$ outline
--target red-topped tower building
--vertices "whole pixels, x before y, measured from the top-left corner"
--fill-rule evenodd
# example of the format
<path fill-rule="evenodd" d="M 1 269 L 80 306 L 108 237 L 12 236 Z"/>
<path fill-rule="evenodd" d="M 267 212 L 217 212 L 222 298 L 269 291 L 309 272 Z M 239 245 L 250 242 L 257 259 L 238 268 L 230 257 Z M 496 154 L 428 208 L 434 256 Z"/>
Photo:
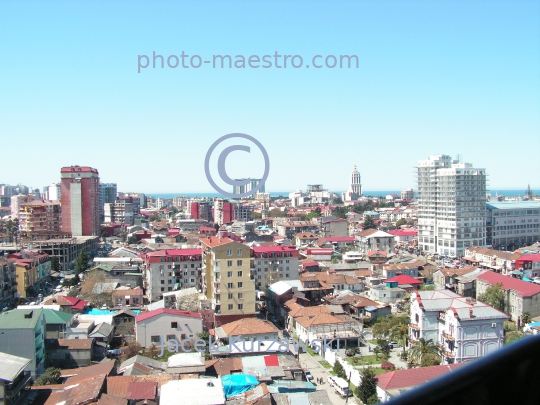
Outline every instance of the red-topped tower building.
<path fill-rule="evenodd" d="M 90 167 L 82 166 L 71 166 L 61 168 L 61 192 L 62 214 L 62 231 L 71 233 L 74 236 L 95 236 L 100 235 L 100 182 L 98 170 Z"/>

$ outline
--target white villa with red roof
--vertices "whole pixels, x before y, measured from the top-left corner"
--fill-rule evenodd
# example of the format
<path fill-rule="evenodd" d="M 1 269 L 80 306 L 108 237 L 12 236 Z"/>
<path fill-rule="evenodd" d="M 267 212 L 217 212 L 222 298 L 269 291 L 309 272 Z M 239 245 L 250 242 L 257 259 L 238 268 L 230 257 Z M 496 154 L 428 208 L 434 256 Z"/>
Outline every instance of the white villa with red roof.
<path fill-rule="evenodd" d="M 139 314 L 135 319 L 136 341 L 143 347 L 149 347 L 153 344 L 159 347 L 174 338 L 179 343 L 186 339 L 192 339 L 193 344 L 198 338 L 198 334 L 203 332 L 203 326 L 201 314 L 196 312 L 183 311 L 172 309 L 161 308 L 148 312 Z"/>
<path fill-rule="evenodd" d="M 466 298 L 447 290 L 435 290 L 433 291 L 414 291 L 411 295 L 409 338 L 412 343 L 422 338 L 426 340 L 432 339 L 434 343 L 439 344 L 443 352 L 442 361 L 447 364 L 467 362 L 491 353 L 504 346 L 504 321 L 510 319 L 508 315 L 472 298 Z"/>
<path fill-rule="evenodd" d="M 522 317 L 524 312 L 528 312 L 533 317 L 540 316 L 540 285 L 520 280 L 515 278 L 490 271 L 487 271 L 477 277 L 476 297 L 477 298 L 486 291 L 489 286 L 498 284 L 500 283 L 505 291 L 505 311 L 510 315 L 512 320 L 516 321 Z"/>

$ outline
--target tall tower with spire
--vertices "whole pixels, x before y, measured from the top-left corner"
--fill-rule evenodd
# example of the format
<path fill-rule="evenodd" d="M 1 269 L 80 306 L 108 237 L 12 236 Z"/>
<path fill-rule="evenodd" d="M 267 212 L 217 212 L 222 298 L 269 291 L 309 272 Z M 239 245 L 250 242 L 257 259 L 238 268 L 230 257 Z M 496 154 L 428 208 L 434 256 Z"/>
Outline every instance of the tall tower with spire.
<path fill-rule="evenodd" d="M 362 193 L 361 178 L 360 174 L 357 169 L 357 165 L 355 163 L 353 172 L 351 173 L 350 182 L 349 188 L 347 192 L 343 193 L 342 196 L 343 201 L 353 201 L 357 200 L 361 197 Z"/>

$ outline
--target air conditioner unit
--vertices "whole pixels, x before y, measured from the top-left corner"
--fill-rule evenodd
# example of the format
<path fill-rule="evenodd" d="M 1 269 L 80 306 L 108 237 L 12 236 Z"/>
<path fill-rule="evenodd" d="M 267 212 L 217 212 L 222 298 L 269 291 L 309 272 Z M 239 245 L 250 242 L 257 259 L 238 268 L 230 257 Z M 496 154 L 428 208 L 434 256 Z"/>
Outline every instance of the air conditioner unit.
<path fill-rule="evenodd" d="M 496 328 L 497 324 L 496 323 L 492 323 L 491 326 L 492 328 Z"/>

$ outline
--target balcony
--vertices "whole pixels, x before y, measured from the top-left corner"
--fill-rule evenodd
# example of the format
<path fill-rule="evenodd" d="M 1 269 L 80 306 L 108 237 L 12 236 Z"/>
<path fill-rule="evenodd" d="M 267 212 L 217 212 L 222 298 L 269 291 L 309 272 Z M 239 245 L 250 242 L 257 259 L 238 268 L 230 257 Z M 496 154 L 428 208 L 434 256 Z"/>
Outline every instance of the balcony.
<path fill-rule="evenodd" d="M 444 351 L 444 356 L 448 358 L 455 358 L 455 354 L 451 352 L 447 351 Z"/>
<path fill-rule="evenodd" d="M 411 324 L 413 323 L 409 324 L 409 327 L 414 330 L 418 330 L 419 332 L 420 328 L 417 324 Z"/>
<path fill-rule="evenodd" d="M 455 341 L 455 337 L 452 336 L 452 335 L 445 333 L 443 333 L 443 336 L 445 340 L 451 341 Z"/>
<path fill-rule="evenodd" d="M 31 378 L 31 371 L 23 371 L 19 377 L 20 379 L 11 384 L 7 384 L 5 387 L 5 396 L 9 399 L 11 403 L 16 403 L 12 400 L 19 394 L 19 392 L 27 386 Z"/>

